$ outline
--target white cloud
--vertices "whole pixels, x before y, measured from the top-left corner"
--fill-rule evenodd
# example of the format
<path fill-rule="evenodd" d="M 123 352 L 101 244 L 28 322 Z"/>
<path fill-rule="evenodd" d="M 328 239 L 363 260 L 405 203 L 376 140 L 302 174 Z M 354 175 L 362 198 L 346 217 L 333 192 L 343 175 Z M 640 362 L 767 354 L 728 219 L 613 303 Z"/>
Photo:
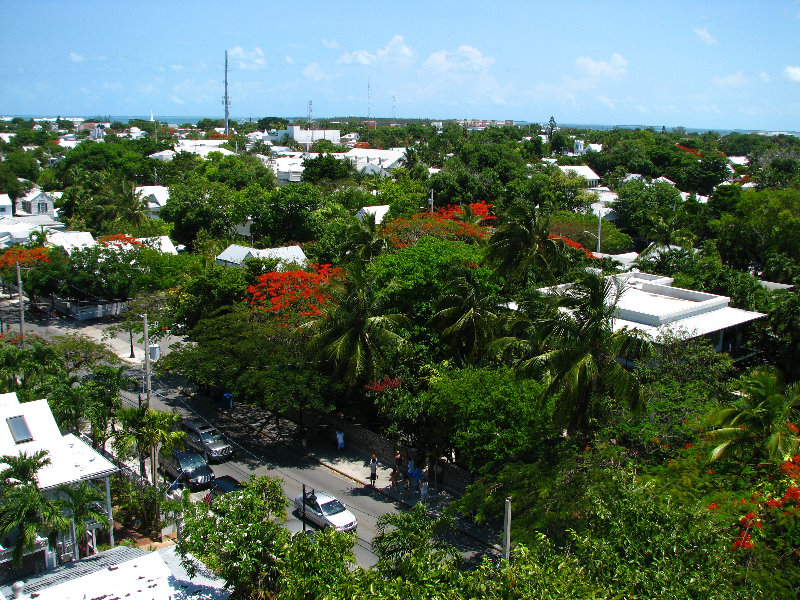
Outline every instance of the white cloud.
<path fill-rule="evenodd" d="M 610 108 L 613 109 L 615 108 L 615 104 L 612 100 L 605 96 L 602 96 L 602 95 L 597 98 L 601 103 Z"/>
<path fill-rule="evenodd" d="M 628 62 L 623 56 L 618 53 L 614 53 L 608 61 L 596 61 L 587 57 L 578 57 L 575 61 L 576 66 L 588 77 L 592 79 L 618 79 L 624 77 L 627 73 L 627 68 Z"/>
<path fill-rule="evenodd" d="M 335 40 L 329 40 L 323 37 L 322 42 L 322 43 L 325 48 L 331 49 L 335 49 L 340 48 L 340 44 Z"/>
<path fill-rule="evenodd" d="M 290 65 L 295 64 L 295 59 L 292 57 L 287 55 L 286 57 L 285 55 L 285 62 Z"/>
<path fill-rule="evenodd" d="M 365 50 L 357 50 L 352 52 L 346 52 L 340 56 L 337 62 L 341 64 L 357 64 L 367 66 L 374 66 L 377 62 L 377 57 Z"/>
<path fill-rule="evenodd" d="M 178 97 L 174 95 L 170 96 L 171 101 L 176 104 L 181 105 L 185 104 L 185 101 Z"/>
<path fill-rule="evenodd" d="M 236 46 L 228 52 L 229 57 L 235 61 L 240 69 L 247 70 L 256 70 L 263 69 L 267 67 L 265 56 L 262 50 L 257 46 L 251 51 L 246 50 L 240 46 Z"/>
<path fill-rule="evenodd" d="M 479 72 L 487 70 L 495 61 L 494 57 L 485 56 L 477 49 L 468 45 L 462 45 L 456 51 L 452 52 L 445 50 L 431 53 L 423 64 L 423 69 L 438 74 L 461 72 Z"/>
<path fill-rule="evenodd" d="M 405 44 L 403 36 L 399 35 L 395 35 L 387 44 L 383 49 L 377 50 L 377 56 L 379 60 L 390 62 L 403 63 L 409 63 L 413 61 L 413 53 L 409 47 Z"/>
<path fill-rule="evenodd" d="M 784 75 L 790 80 L 794 82 L 800 82 L 800 66 L 786 66 L 784 70 Z"/>
<path fill-rule="evenodd" d="M 694 28 L 693 30 L 701 42 L 707 45 L 717 45 L 717 40 L 710 34 L 706 28 Z"/>
<path fill-rule="evenodd" d="M 201 62 L 191 65 L 174 64 L 170 66 L 172 70 L 178 72 L 184 71 L 193 72 L 204 72 L 208 70 L 207 66 L 204 62 Z"/>
<path fill-rule="evenodd" d="M 639 112 L 644 114 L 648 114 L 652 111 L 650 109 L 640 104 L 639 103 L 636 107 L 636 108 Z"/>
<path fill-rule="evenodd" d="M 313 62 L 308 65 L 303 69 L 302 74 L 316 82 L 326 79 L 330 79 L 331 77 L 329 74 L 325 73 L 317 62 Z"/>
<path fill-rule="evenodd" d="M 70 61 L 75 62 L 85 62 L 86 58 L 82 55 L 74 52 L 70 52 L 69 57 Z"/>
<path fill-rule="evenodd" d="M 764 72 L 760 72 L 759 76 L 762 82 L 768 83 L 771 82 L 771 77 L 768 73 Z"/>
<path fill-rule="evenodd" d="M 744 85 L 750 81 L 741 70 L 735 73 L 724 76 L 717 76 L 712 79 L 712 83 L 715 85 L 725 87 L 738 87 Z"/>

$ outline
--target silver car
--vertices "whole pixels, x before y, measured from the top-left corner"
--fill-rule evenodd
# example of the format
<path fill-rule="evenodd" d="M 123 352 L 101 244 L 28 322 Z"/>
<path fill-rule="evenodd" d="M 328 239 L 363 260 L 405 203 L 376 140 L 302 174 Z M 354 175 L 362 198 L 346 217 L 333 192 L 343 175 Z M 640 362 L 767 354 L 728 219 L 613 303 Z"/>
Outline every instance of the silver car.
<path fill-rule="evenodd" d="M 216 461 L 222 461 L 230 457 L 233 453 L 233 448 L 224 438 L 220 432 L 215 428 L 200 421 L 190 420 L 188 421 L 182 421 L 179 426 L 181 430 L 186 433 L 185 443 L 186 447 L 198 453 L 203 455 L 207 462 Z"/>
<path fill-rule="evenodd" d="M 303 495 L 302 493 L 295 498 L 294 503 L 301 518 L 305 517 L 309 521 L 322 528 L 333 528 L 339 531 L 355 531 L 357 527 L 356 517 L 337 499 L 328 493 L 313 490 Z"/>

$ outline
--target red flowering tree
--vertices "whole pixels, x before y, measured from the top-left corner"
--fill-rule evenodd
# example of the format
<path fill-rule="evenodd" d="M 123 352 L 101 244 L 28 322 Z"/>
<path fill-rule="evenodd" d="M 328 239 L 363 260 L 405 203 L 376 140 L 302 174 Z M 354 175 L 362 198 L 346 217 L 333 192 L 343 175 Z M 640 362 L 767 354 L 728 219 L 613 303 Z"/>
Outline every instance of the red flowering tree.
<path fill-rule="evenodd" d="M 327 264 L 314 264 L 311 271 L 296 270 L 281 272 L 270 272 L 260 275 L 256 284 L 248 287 L 246 301 L 256 310 L 273 314 L 278 322 L 287 326 L 298 326 L 308 318 L 321 315 L 325 306 L 332 299 L 328 289 L 332 282 L 341 278 L 343 274 L 341 269 Z"/>
<path fill-rule="evenodd" d="M 140 247 L 144 244 L 136 238 L 126 234 L 114 234 L 112 235 L 104 236 L 97 239 L 99 243 L 107 247 L 115 246 L 121 248 Z"/>
<path fill-rule="evenodd" d="M 437 209 L 434 213 L 426 212 L 417 213 L 407 218 L 399 218 L 387 224 L 382 231 L 382 235 L 392 246 L 400 248 L 407 247 L 414 244 L 423 237 L 433 237 L 439 239 L 473 242 L 487 237 L 487 224 L 496 218 L 490 214 L 491 205 L 484 202 L 467 204 L 466 207 L 450 205 L 446 207 Z"/>
<path fill-rule="evenodd" d="M 555 239 L 563 241 L 566 245 L 572 248 L 577 250 L 582 251 L 587 258 L 597 258 L 594 254 L 578 242 L 567 237 L 555 234 L 550 234 L 548 239 Z"/>
<path fill-rule="evenodd" d="M 35 248 L 19 247 L 14 247 L 5 251 L 0 257 L 0 269 L 8 269 L 15 268 L 16 264 L 27 268 L 43 262 L 50 262 L 49 254 L 47 249 L 42 247 Z"/>

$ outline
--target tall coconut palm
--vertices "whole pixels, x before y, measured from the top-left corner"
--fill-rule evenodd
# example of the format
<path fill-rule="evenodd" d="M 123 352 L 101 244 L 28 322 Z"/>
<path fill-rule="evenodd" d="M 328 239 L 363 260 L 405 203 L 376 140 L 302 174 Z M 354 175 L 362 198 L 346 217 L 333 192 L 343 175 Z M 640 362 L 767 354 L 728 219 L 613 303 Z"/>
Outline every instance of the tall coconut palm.
<path fill-rule="evenodd" d="M 800 381 L 784 386 L 780 372 L 773 368 L 765 367 L 756 370 L 741 379 L 739 383 L 740 394 L 732 406 L 719 409 L 711 413 L 710 420 L 717 427 L 707 435 L 715 444 L 710 457 L 715 460 L 738 450 L 775 461 L 780 463 L 800 451 L 800 440 L 794 420 L 800 418 Z"/>
<path fill-rule="evenodd" d="M 643 229 L 642 234 L 651 242 L 640 254 L 640 258 L 644 259 L 650 256 L 657 256 L 675 246 L 688 249 L 692 249 L 697 237 L 689 230 L 675 227 L 676 213 L 666 208 L 662 208 L 651 215 L 647 224 Z"/>
<path fill-rule="evenodd" d="M 505 222 L 501 224 L 489 240 L 487 251 L 487 258 L 496 264 L 496 272 L 510 283 L 520 283 L 524 289 L 532 272 L 544 281 L 555 282 L 555 275 L 565 264 L 565 255 L 562 241 L 549 238 L 550 221 L 549 212 L 546 208 L 538 208 L 530 204 L 516 203 L 509 208 Z"/>
<path fill-rule="evenodd" d="M 466 266 L 457 271 L 446 285 L 444 293 L 437 302 L 437 311 L 431 319 L 431 323 L 440 327 L 443 338 L 449 342 L 452 350 L 467 362 L 474 363 L 479 360 L 483 350 L 493 341 L 497 329 L 499 300 L 488 286 L 477 279 L 476 269 Z"/>
<path fill-rule="evenodd" d="M 105 499 L 105 495 L 86 481 L 82 481 L 76 485 L 62 485 L 57 488 L 63 499 L 62 505 L 72 523 L 73 547 L 77 548 L 79 541 L 84 539 L 90 522 L 94 521 L 106 527 L 110 526 L 110 521 L 101 504 Z"/>
<path fill-rule="evenodd" d="M 149 409 L 144 425 L 140 432 L 143 439 L 149 448 L 150 464 L 153 484 L 157 485 L 158 481 L 156 466 L 156 454 L 159 446 L 163 446 L 167 452 L 182 445 L 185 439 L 185 433 L 174 429 L 180 419 L 180 414 Z"/>
<path fill-rule="evenodd" d="M 585 433 L 588 429 L 593 402 L 601 394 L 606 393 L 632 410 L 641 408 L 638 380 L 634 372 L 625 368 L 618 360 L 622 358 L 639 359 L 646 358 L 653 350 L 648 338 L 638 332 L 626 329 L 614 330 L 612 321 L 617 303 L 623 290 L 617 279 L 586 271 L 575 283 L 560 290 L 548 300 L 549 306 L 545 316 L 534 320 L 531 330 L 535 336 L 533 340 L 517 345 L 527 352 L 516 363 L 516 370 L 522 374 L 544 377 L 545 385 L 541 399 L 543 403 L 556 396 L 553 418 L 555 426 L 564 428 L 569 435 Z M 519 341 L 513 338 L 500 341 L 507 347 Z"/>
<path fill-rule="evenodd" d="M 164 445 L 166 449 L 170 450 L 182 444 L 185 438 L 185 433 L 173 430 L 180 419 L 179 414 L 154 410 L 143 406 L 138 408 L 122 408 L 117 411 L 116 418 L 121 427 L 115 434 L 112 444 L 117 452 L 123 456 L 136 456 L 139 460 L 142 477 L 146 476 L 145 457 L 149 455 L 151 479 L 153 483 L 157 483 L 156 460 L 156 455 L 159 445 Z"/>
<path fill-rule="evenodd" d="M 311 334 L 308 349 L 313 358 L 331 363 L 334 373 L 350 387 L 377 379 L 392 356 L 405 346 L 406 341 L 399 332 L 401 328 L 410 326 L 409 320 L 402 314 L 384 314 L 382 300 L 374 285 L 360 268 L 354 267 L 348 274 L 341 286 L 333 292 L 334 298 L 327 312 L 303 325 Z"/>

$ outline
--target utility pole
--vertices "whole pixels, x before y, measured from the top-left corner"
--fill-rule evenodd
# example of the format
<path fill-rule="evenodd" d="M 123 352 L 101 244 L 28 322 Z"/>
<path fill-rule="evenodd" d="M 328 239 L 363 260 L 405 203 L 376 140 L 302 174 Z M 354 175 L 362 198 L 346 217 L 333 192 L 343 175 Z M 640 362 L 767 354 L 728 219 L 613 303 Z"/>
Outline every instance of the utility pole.
<path fill-rule="evenodd" d="M 151 382 L 150 363 L 149 346 L 148 325 L 147 314 L 143 314 L 144 330 L 144 338 L 145 354 L 144 363 L 145 367 L 146 405 L 149 409 L 151 397 Z"/>
<path fill-rule="evenodd" d="M 599 254 L 601 251 L 601 238 L 602 216 L 602 207 L 598 207 L 598 221 L 597 244 L 597 253 Z"/>
<path fill-rule="evenodd" d="M 434 192 L 432 188 L 430 192 L 429 204 L 430 208 L 430 212 L 433 213 L 434 209 Z"/>
<path fill-rule="evenodd" d="M 228 53 L 226 49 L 225 54 L 225 75 L 224 82 L 225 92 L 223 100 L 223 103 L 225 115 L 225 136 L 227 137 L 229 134 L 229 115 L 230 99 L 228 93 Z"/>
<path fill-rule="evenodd" d="M 503 559 L 508 561 L 510 556 L 510 551 L 511 539 L 510 535 L 511 519 L 511 497 L 507 497 L 505 501 L 504 528 L 503 543 Z"/>
<path fill-rule="evenodd" d="M 303 533 L 307 532 L 306 531 L 306 486 L 307 485 L 303 484 L 302 495 L 303 493 L 302 500 L 302 513 L 303 529 Z"/>
<path fill-rule="evenodd" d="M 25 339 L 24 326 L 25 328 L 24 317 L 23 292 L 21 278 L 21 269 L 18 261 L 16 265 L 18 289 L 18 304 L 19 308 L 20 330 L 21 343 L 20 347 L 24 349 L 25 347 Z"/>

